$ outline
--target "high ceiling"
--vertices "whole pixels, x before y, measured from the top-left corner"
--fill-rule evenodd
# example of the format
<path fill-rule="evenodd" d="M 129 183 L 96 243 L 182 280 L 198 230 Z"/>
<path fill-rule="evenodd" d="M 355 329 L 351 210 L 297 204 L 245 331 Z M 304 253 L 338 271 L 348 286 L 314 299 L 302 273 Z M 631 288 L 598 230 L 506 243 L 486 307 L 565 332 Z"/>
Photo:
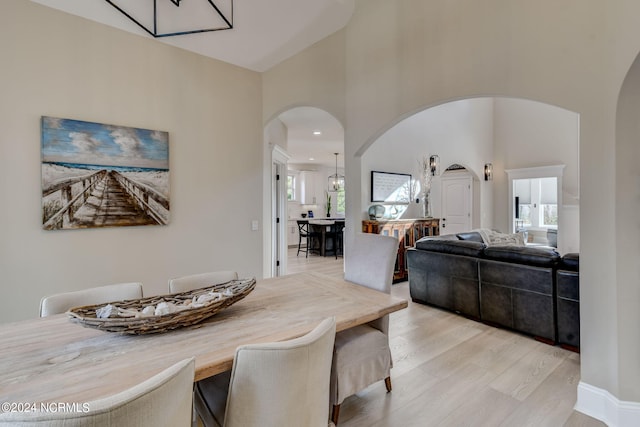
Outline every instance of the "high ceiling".
<path fill-rule="evenodd" d="M 158 42 L 165 43 L 259 72 L 264 71 L 333 33 L 345 26 L 353 13 L 355 0 L 234 0 L 233 5 L 233 29 L 213 32 L 158 38 Z M 147 37 L 152 37 L 105 0 L 30 0 L 37 3 L 114 27 Z M 208 0 L 183 0 L 178 9 L 172 4 L 172 0 L 155 0 L 169 13 L 175 13 L 176 19 L 186 22 L 193 22 L 196 27 L 202 22 L 202 10 L 211 11 Z M 142 10 L 148 10 L 152 17 L 153 0 L 113 0 L 115 4 L 126 5 Z M 231 0 L 213 0 L 223 12 L 231 11 Z"/>
<path fill-rule="evenodd" d="M 259 72 L 264 71 L 344 27 L 353 13 L 355 0 L 233 0 L 233 28 L 228 30 L 156 38 L 157 42 L 164 43 Z M 279 117 L 288 128 L 288 149 L 292 163 L 302 163 L 335 166 L 335 152 L 339 152 L 338 161 L 339 168 L 344 166 L 344 132 L 342 126 L 333 116 L 317 108 L 299 107 L 284 113 Z M 149 34 L 105 0 L 30 0 L 37 3 L 142 36 L 152 38 Z M 178 8 L 169 0 L 156 0 L 160 11 L 167 15 L 175 13 L 176 20 L 190 28 L 203 28 L 203 13 L 214 16 L 207 0 L 182 0 Z M 147 13 L 142 16 L 152 23 L 154 0 L 111 0 L 118 5 Z M 226 16 L 230 16 L 231 0 L 213 0 Z M 322 135 L 313 135 L 313 130 L 320 130 Z M 224 21 L 218 20 L 211 25 L 216 25 Z"/>

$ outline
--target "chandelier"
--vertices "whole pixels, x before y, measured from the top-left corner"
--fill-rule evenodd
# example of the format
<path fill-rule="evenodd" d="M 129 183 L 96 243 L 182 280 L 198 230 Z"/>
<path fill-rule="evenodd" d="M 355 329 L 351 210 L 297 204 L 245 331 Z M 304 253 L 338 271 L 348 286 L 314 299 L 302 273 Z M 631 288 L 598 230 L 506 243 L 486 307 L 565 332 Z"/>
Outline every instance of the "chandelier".
<path fill-rule="evenodd" d="M 216 31 L 233 29 L 233 0 L 146 0 L 142 1 L 120 0 L 104 0 L 144 30 L 155 38 Z"/>
<path fill-rule="evenodd" d="M 337 161 L 339 153 L 334 153 L 336 157 L 335 162 L 335 174 L 330 175 L 328 178 L 328 192 L 336 192 L 344 190 L 345 180 L 344 176 L 338 174 L 338 170 Z"/>

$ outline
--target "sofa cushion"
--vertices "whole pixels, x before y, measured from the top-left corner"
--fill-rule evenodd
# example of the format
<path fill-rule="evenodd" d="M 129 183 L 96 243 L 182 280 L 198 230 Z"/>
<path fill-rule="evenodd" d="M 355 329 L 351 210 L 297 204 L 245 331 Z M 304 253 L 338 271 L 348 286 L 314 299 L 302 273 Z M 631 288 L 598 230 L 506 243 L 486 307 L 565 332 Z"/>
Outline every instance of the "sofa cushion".
<path fill-rule="evenodd" d="M 579 253 L 566 253 L 562 258 L 558 267 L 558 268 L 562 270 L 575 271 L 579 271 Z"/>
<path fill-rule="evenodd" d="M 427 239 L 420 239 L 416 244 L 416 248 L 422 250 L 442 253 L 475 257 L 481 256 L 485 245 L 474 241 L 459 240 Z"/>
<path fill-rule="evenodd" d="M 471 231 L 470 232 L 460 233 L 456 235 L 458 239 L 468 241 L 472 241 L 480 243 L 484 243 L 483 239 L 479 232 Z"/>
<path fill-rule="evenodd" d="M 484 249 L 483 254 L 485 258 L 506 262 L 517 263 L 541 267 L 552 267 L 556 266 L 560 259 L 560 255 L 552 248 L 527 247 L 511 246 L 491 246 Z"/>

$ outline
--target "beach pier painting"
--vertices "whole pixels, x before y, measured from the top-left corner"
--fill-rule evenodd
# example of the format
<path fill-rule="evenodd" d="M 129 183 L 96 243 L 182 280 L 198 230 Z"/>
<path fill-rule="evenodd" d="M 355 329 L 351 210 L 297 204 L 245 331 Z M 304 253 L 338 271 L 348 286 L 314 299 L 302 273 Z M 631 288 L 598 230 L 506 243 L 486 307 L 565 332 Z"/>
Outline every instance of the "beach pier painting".
<path fill-rule="evenodd" d="M 42 117 L 41 123 L 42 137 L 41 141 L 42 179 L 42 227 L 47 230 L 124 226 L 155 225 L 167 225 L 170 217 L 169 188 L 169 148 L 167 132 L 48 117 Z"/>

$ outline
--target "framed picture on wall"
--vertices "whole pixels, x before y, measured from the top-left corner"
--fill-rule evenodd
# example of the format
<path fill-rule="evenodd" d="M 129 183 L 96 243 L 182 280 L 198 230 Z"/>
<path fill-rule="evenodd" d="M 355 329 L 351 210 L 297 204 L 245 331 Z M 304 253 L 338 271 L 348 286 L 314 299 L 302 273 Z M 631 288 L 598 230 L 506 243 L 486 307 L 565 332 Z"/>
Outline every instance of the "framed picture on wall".
<path fill-rule="evenodd" d="M 371 171 L 371 202 L 397 203 L 409 203 L 411 200 L 411 174 L 397 173 L 375 171 Z"/>
<path fill-rule="evenodd" d="M 47 230 L 146 225 L 166 225 L 169 221 L 169 145 L 168 132 L 50 117 L 41 117 L 41 132 L 42 225 Z"/>

